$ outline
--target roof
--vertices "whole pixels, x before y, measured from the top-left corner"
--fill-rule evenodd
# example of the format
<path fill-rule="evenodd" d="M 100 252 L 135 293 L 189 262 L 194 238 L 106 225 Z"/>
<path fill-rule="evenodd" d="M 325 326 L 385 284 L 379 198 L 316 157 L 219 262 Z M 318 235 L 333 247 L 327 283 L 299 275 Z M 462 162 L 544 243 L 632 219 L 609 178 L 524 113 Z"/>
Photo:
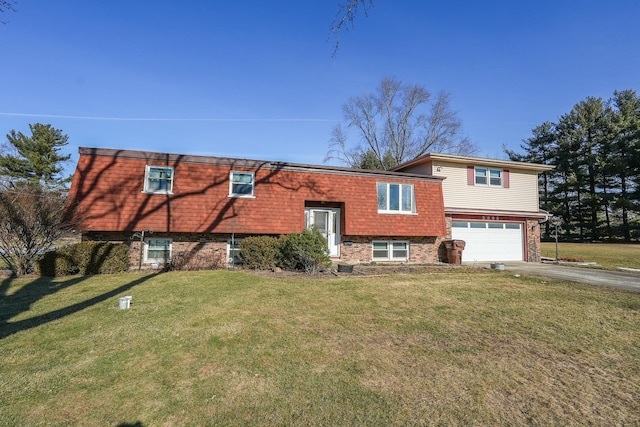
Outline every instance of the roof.
<path fill-rule="evenodd" d="M 100 156 L 114 158 L 142 159 L 148 161 L 174 163 L 189 163 L 220 166 L 232 166 L 238 168 L 270 170 L 311 172 L 363 176 L 397 177 L 413 179 L 441 181 L 445 178 L 429 175 L 396 171 L 359 169 L 328 165 L 318 165 L 260 160 L 194 155 L 165 153 L 116 149 L 79 147 L 79 154 L 87 156 Z"/>
<path fill-rule="evenodd" d="M 436 153 L 429 153 L 399 165 L 392 170 L 399 171 L 405 168 L 419 164 L 428 163 L 435 161 L 439 161 L 469 165 L 470 164 L 482 166 L 494 166 L 504 168 L 509 168 L 542 172 L 552 170 L 556 166 L 550 165 L 504 160 L 476 157 Z"/>

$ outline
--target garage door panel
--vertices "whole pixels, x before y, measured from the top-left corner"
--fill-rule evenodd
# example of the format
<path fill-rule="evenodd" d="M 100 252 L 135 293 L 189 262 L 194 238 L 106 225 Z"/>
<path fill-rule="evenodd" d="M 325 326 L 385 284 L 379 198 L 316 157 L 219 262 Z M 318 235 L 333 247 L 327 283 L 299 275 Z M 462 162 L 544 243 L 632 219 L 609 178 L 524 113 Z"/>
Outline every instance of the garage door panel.
<path fill-rule="evenodd" d="M 481 223 L 477 222 L 473 223 L 473 227 L 468 223 L 456 221 L 452 229 L 452 238 L 466 241 L 466 245 L 462 255 L 462 261 L 519 261 L 523 260 L 523 235 L 520 223 L 503 223 L 503 228 L 495 228 L 500 224 L 492 223 Z M 488 224 L 492 224 L 492 228 L 489 228 Z M 466 227 L 461 227 L 462 224 L 466 224 Z M 482 228 L 477 228 L 481 225 L 485 226 Z"/>

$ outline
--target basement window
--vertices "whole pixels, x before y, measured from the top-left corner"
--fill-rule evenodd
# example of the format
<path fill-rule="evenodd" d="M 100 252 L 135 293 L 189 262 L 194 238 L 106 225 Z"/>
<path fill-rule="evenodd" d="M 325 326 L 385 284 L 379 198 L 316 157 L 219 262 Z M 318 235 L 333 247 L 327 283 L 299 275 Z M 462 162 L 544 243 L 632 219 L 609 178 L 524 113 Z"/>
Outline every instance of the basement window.
<path fill-rule="evenodd" d="M 172 254 L 172 239 L 168 238 L 149 238 L 144 240 L 144 263 L 158 263 L 167 264 L 170 262 Z"/>
<path fill-rule="evenodd" d="M 375 261 L 407 261 L 409 258 L 409 241 L 372 241 L 373 251 L 372 259 Z"/>
<path fill-rule="evenodd" d="M 229 264 L 238 265 L 242 264 L 242 259 L 240 256 L 241 249 L 240 248 L 240 243 L 243 239 L 234 238 L 236 239 L 229 239 L 227 242 L 227 261 Z"/>

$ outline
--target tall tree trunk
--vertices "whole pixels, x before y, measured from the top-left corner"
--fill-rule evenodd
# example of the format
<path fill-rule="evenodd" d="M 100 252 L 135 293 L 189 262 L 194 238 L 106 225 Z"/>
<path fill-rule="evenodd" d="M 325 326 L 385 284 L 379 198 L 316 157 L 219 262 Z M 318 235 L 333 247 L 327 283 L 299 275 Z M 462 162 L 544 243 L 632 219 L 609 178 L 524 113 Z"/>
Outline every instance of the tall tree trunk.
<path fill-rule="evenodd" d="M 607 192 L 607 188 L 606 185 L 603 185 L 603 204 L 605 216 L 605 220 L 607 233 L 607 238 L 611 240 L 614 236 L 614 234 L 611 227 L 610 215 L 609 213 L 610 205 Z"/>

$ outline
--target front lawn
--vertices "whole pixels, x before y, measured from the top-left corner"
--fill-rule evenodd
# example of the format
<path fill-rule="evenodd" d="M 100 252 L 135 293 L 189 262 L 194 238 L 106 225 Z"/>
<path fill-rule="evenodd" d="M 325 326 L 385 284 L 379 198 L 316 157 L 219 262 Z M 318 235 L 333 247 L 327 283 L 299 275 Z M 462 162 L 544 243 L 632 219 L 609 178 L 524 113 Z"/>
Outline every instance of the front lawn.
<path fill-rule="evenodd" d="M 558 245 L 559 259 L 582 260 L 586 262 L 596 262 L 599 267 L 610 269 L 616 269 L 619 267 L 640 269 L 640 244 L 619 244 L 597 243 L 566 243 L 560 242 Z M 556 258 L 556 250 L 555 243 L 551 242 L 543 242 L 541 245 L 541 253 L 543 257 Z"/>
<path fill-rule="evenodd" d="M 114 426 L 121 424 L 160 425 L 397 425 L 639 425 L 640 415 L 640 295 L 618 290 L 516 276 L 507 272 L 449 269 L 433 273 L 368 277 L 272 279 L 238 272 L 179 272 L 145 276 L 132 274 L 65 279 L 5 280 L 0 287 L 0 425 L 53 425 Z M 118 310 L 118 296 L 133 295 L 131 309 Z"/>

